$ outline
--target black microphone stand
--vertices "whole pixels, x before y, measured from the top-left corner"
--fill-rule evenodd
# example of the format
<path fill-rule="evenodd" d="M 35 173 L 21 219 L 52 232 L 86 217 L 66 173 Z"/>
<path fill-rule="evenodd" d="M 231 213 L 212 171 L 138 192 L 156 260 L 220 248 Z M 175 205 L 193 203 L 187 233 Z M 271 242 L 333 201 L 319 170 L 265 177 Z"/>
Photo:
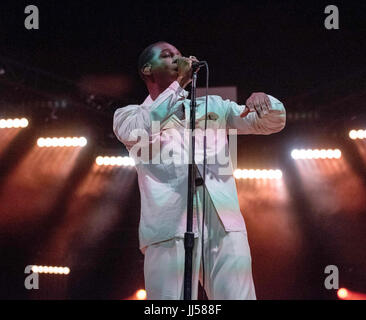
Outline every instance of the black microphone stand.
<path fill-rule="evenodd" d="M 190 119 L 189 150 L 188 180 L 187 214 L 187 230 L 184 236 L 185 259 L 184 276 L 184 300 L 192 300 L 192 259 L 194 243 L 194 233 L 192 232 L 193 220 L 193 206 L 194 196 L 196 188 L 195 181 L 196 178 L 195 173 L 195 136 L 194 134 L 196 118 L 196 89 L 197 73 L 198 71 L 197 68 L 193 71 L 191 89 Z"/>

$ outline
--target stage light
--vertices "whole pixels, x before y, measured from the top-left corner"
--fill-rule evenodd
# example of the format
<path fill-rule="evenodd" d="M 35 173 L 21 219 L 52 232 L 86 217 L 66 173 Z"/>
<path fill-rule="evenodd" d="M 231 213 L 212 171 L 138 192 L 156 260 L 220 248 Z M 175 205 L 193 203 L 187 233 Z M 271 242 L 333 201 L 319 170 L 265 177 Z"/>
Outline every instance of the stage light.
<path fill-rule="evenodd" d="M 133 159 L 129 157 L 113 156 L 98 156 L 96 159 L 96 164 L 100 166 L 104 165 L 107 166 L 133 166 L 136 164 L 135 163 Z"/>
<path fill-rule="evenodd" d="M 357 139 L 365 139 L 366 137 L 366 130 L 358 129 L 360 130 L 354 130 L 354 129 L 349 132 L 349 137 L 354 140 Z"/>
<path fill-rule="evenodd" d="M 82 148 L 83 147 L 87 144 L 87 139 L 84 137 L 80 137 L 79 140 L 79 144 Z"/>
<path fill-rule="evenodd" d="M 276 170 L 272 169 L 268 170 L 264 169 L 260 170 L 261 169 L 236 169 L 233 174 L 236 179 L 281 179 L 282 177 L 282 171 L 277 169 Z"/>
<path fill-rule="evenodd" d="M 16 118 L 14 119 L 0 119 L 0 128 L 23 128 L 27 127 L 29 122 L 28 121 L 26 118 L 20 118 L 22 119 Z"/>
<path fill-rule="evenodd" d="M 98 165 L 100 166 L 104 164 L 104 158 L 102 156 L 98 156 L 96 159 L 97 166 Z"/>
<path fill-rule="evenodd" d="M 338 159 L 341 158 L 341 151 L 339 149 L 335 149 L 333 152 L 334 158 Z"/>
<path fill-rule="evenodd" d="M 340 288 L 339 290 L 338 288 L 337 294 L 340 299 L 346 299 L 348 296 L 348 290 L 344 288 Z"/>
<path fill-rule="evenodd" d="M 66 275 L 70 273 L 70 269 L 68 267 L 64 267 L 46 266 L 41 266 L 33 265 L 32 268 L 32 272 L 37 273 L 61 274 L 65 274 Z"/>
<path fill-rule="evenodd" d="M 49 137 L 45 138 L 41 137 L 42 138 L 37 139 L 37 145 L 40 147 L 84 147 L 87 143 L 87 139 L 84 137 L 55 137 L 51 138 Z"/>
<path fill-rule="evenodd" d="M 237 179 L 243 178 L 242 177 L 242 170 L 238 169 L 236 169 L 233 173 L 234 177 Z"/>
<path fill-rule="evenodd" d="M 291 153 L 292 158 L 296 160 L 299 159 L 337 159 L 341 158 L 341 151 L 338 149 L 324 149 L 318 150 L 320 149 L 293 149 Z"/>
<path fill-rule="evenodd" d="M 137 300 L 146 300 L 147 295 L 145 290 L 143 289 L 141 289 L 136 292 L 136 296 Z"/>

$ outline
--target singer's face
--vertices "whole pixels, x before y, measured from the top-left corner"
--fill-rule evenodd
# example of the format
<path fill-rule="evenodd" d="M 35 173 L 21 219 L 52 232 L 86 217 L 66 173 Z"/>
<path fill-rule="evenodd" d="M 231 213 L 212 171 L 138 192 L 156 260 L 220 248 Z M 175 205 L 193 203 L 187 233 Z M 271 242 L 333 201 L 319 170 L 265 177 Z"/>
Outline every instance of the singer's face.
<path fill-rule="evenodd" d="M 168 43 L 161 43 L 153 48 L 154 52 L 154 57 L 151 61 L 152 70 L 151 68 L 153 79 L 157 82 L 169 84 L 177 79 L 178 74 L 177 69 L 177 63 L 173 62 L 175 57 L 182 56 L 179 50 L 172 45 Z"/>

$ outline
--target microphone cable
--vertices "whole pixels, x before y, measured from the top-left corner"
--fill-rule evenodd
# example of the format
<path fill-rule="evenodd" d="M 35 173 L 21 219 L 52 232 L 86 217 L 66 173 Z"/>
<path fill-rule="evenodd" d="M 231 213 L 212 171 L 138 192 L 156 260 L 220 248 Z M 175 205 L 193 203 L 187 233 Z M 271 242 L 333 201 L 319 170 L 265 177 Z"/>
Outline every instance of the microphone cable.
<path fill-rule="evenodd" d="M 206 183 L 205 185 L 206 177 L 206 149 L 207 145 L 206 136 L 207 125 L 208 97 L 209 75 L 209 68 L 207 62 L 203 60 L 206 70 L 206 86 L 205 109 L 205 114 L 204 131 L 203 152 L 204 150 L 203 159 L 203 178 L 202 176 L 203 182 L 202 210 L 201 243 L 201 248 L 202 270 L 202 281 L 203 293 L 203 297 L 205 297 L 205 275 L 204 242 L 204 224 L 205 220 L 206 202 Z"/>

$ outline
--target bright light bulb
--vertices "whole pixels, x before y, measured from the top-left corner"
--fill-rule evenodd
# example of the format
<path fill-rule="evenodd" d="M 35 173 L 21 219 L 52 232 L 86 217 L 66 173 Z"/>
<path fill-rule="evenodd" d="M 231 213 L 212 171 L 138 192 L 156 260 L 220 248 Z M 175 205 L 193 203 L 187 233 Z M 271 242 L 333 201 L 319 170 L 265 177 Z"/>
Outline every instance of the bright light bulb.
<path fill-rule="evenodd" d="M 128 166 L 129 164 L 128 157 L 123 157 L 122 160 L 122 165 L 124 166 Z"/>
<path fill-rule="evenodd" d="M 20 118 L 21 126 L 22 127 L 27 127 L 29 122 L 28 121 L 26 118 L 22 118 L 21 120 Z"/>
<path fill-rule="evenodd" d="M 71 146 L 75 147 L 79 146 L 79 139 L 76 137 L 72 137 L 71 140 Z"/>
<path fill-rule="evenodd" d="M 96 161 L 97 165 L 101 166 L 102 164 L 103 166 L 104 160 L 102 156 L 98 156 L 96 159 Z"/>
<path fill-rule="evenodd" d="M 46 147 L 50 147 L 52 145 L 52 141 L 51 138 L 46 138 L 45 141 L 45 145 Z"/>
<path fill-rule="evenodd" d="M 116 165 L 121 166 L 123 165 L 123 158 L 120 156 L 117 157 Z"/>
<path fill-rule="evenodd" d="M 111 165 L 111 161 L 110 157 L 104 157 L 104 165 Z"/>
<path fill-rule="evenodd" d="M 238 179 L 242 178 L 241 171 L 240 169 L 236 169 L 233 174 L 235 175 L 233 176 L 237 179 Z"/>
<path fill-rule="evenodd" d="M 341 151 L 338 149 L 337 148 L 334 152 L 334 157 L 338 159 L 341 158 Z"/>
<path fill-rule="evenodd" d="M 13 127 L 17 128 L 20 127 L 20 119 L 16 118 L 13 120 Z"/>
<path fill-rule="evenodd" d="M 87 139 L 84 137 L 80 137 L 79 141 L 79 145 L 82 147 L 86 146 L 87 142 Z"/>
<path fill-rule="evenodd" d="M 348 290 L 344 288 L 340 288 L 337 293 L 338 297 L 341 299 L 345 299 L 348 295 Z"/>
<path fill-rule="evenodd" d="M 143 289 L 141 289 L 137 291 L 136 294 L 136 298 L 139 300 L 145 300 L 147 295 L 145 290 Z"/>
<path fill-rule="evenodd" d="M 64 137 L 60 137 L 58 140 L 58 144 L 60 147 L 64 147 L 65 146 L 65 142 L 66 142 Z"/>
<path fill-rule="evenodd" d="M 117 157 L 113 156 L 111 157 L 110 158 L 110 164 L 114 166 L 117 165 L 118 160 Z"/>
<path fill-rule="evenodd" d="M 357 134 L 355 130 L 351 130 L 350 132 L 349 130 L 349 137 L 354 140 L 357 139 Z"/>
<path fill-rule="evenodd" d="M 65 140 L 65 146 L 70 147 L 72 144 L 72 139 L 70 137 L 66 137 Z"/>
<path fill-rule="evenodd" d="M 37 138 L 37 145 L 40 147 L 44 147 L 45 146 L 45 142 L 43 138 L 39 138 L 38 140 Z"/>
<path fill-rule="evenodd" d="M 58 138 L 54 137 L 53 139 L 52 137 L 52 141 L 51 146 L 53 147 L 57 147 L 59 144 Z"/>

